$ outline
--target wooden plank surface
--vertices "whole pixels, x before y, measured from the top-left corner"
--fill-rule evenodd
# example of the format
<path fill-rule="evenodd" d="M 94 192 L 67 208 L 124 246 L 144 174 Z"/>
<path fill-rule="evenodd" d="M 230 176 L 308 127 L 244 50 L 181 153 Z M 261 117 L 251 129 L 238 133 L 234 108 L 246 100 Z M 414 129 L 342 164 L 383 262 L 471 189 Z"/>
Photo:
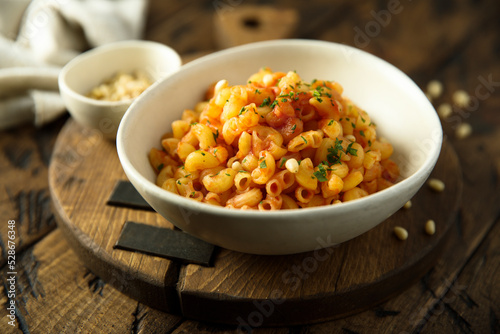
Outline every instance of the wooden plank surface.
<path fill-rule="evenodd" d="M 342 317 L 368 309 L 397 294 L 417 280 L 434 265 L 447 239 L 450 226 L 455 219 L 462 191 L 461 172 L 455 152 L 445 143 L 441 156 L 431 176 L 445 182 L 447 190 L 439 194 L 424 186 L 412 200 L 412 208 L 408 210 L 402 209 L 368 233 L 343 244 L 322 250 L 287 256 L 258 256 L 223 250 L 218 253 L 214 266 L 209 268 L 192 265 L 182 269 L 179 281 L 179 291 L 183 314 L 190 318 L 226 323 L 249 323 L 253 327 L 252 323 L 262 325 L 304 324 Z M 403 243 L 392 232 L 396 225 L 408 229 L 410 237 Z M 431 237 L 424 233 L 424 224 L 429 219 L 435 219 L 437 227 L 436 234 Z M 326 235 L 322 240 L 323 245 L 329 243 Z"/>
<path fill-rule="evenodd" d="M 162 310 L 175 312 L 178 306 L 175 288 L 178 274 L 178 266 L 170 260 L 117 249 L 113 249 L 126 221 L 135 221 L 172 229 L 173 225 L 154 212 L 142 210 L 131 210 L 106 204 L 117 182 L 126 178 L 120 165 L 116 150 L 115 143 L 106 139 L 97 131 L 92 131 L 82 127 L 71 120 L 61 131 L 60 137 L 65 139 L 57 141 L 49 170 L 49 181 L 55 216 L 59 223 L 59 227 L 86 265 L 95 273 L 121 290 L 130 295 Z"/>
<path fill-rule="evenodd" d="M 466 110 L 456 110 L 452 118 L 442 121 L 445 132 L 456 150 L 463 168 L 465 200 L 461 204 L 461 218 L 455 222 L 448 249 L 435 266 L 424 278 L 400 295 L 375 308 L 354 316 L 321 324 L 288 328 L 255 329 L 255 333 L 384 333 L 404 332 L 479 333 L 497 331 L 500 317 L 499 298 L 492 291 L 499 291 L 498 236 L 500 159 L 500 96 L 499 92 L 500 54 L 500 3 L 494 0 L 476 1 L 402 1 L 403 11 L 391 16 L 391 22 L 382 28 L 363 49 L 382 57 L 402 69 L 424 89 L 431 79 L 440 79 L 445 87 L 443 96 L 435 101 L 436 107 L 442 102 L 450 102 L 455 89 L 464 89 L 480 102 Z M 0 326 L 2 332 L 46 333 L 48 328 L 56 328 L 67 333 L 81 332 L 184 333 L 233 333 L 235 328 L 183 319 L 169 320 L 169 315 L 149 308 L 130 299 L 108 285 L 104 285 L 103 297 L 86 287 L 87 281 L 98 286 L 104 282 L 89 273 L 83 280 L 86 270 L 73 252 L 58 244 L 66 242 L 59 233 L 46 235 L 54 228 L 53 220 L 43 207 L 48 205 L 47 163 L 56 137 L 64 119 L 40 130 L 29 126 L 0 132 L 0 217 L 4 222 L 0 223 L 1 241 L 6 244 L 6 220 L 13 218 L 24 223 L 19 225 L 19 256 L 24 257 L 34 253 L 47 256 L 43 262 L 22 261 L 38 271 L 38 281 L 43 283 L 45 295 L 33 294 L 29 288 L 25 289 L 30 318 L 24 309 L 20 308 L 20 315 L 29 320 L 13 328 L 6 326 L 6 307 L 0 308 Z M 168 44 L 184 55 L 205 53 L 217 48 L 213 34 L 212 16 L 217 14 L 216 3 L 230 8 L 261 1 L 171 1 L 151 0 L 145 38 Z M 296 37 L 330 40 L 356 46 L 354 28 L 364 29 L 368 23 L 375 21 L 372 11 L 388 10 L 388 3 L 372 0 L 361 3 L 345 1 L 266 1 L 265 2 L 295 8 L 300 14 L 299 30 Z M 473 125 L 473 135 L 465 140 L 455 139 L 454 132 L 459 122 L 467 122 Z M 2 305 L 6 302 L 5 265 L 0 272 Z M 102 315 L 103 309 L 94 299 L 110 299 L 111 314 Z M 28 226 L 41 226 L 37 233 L 28 233 Z M 65 297 L 65 286 L 69 286 L 71 298 Z M 79 330 L 74 324 L 80 324 L 85 330 Z M 77 298 L 80 303 L 68 303 Z M 54 318 L 54 313 L 64 316 Z M 478 305 L 467 300 L 467 296 Z"/>

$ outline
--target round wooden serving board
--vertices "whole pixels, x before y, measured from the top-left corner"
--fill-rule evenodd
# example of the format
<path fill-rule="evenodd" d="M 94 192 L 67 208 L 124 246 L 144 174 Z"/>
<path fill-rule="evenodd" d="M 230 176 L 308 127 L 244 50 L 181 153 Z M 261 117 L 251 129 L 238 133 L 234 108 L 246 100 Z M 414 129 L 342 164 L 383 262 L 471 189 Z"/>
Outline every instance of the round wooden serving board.
<path fill-rule="evenodd" d="M 155 212 L 105 205 L 117 181 L 126 179 L 119 162 L 114 143 L 102 138 L 99 132 L 85 129 L 70 119 L 59 135 L 54 151 L 49 172 L 49 182 L 54 209 L 60 229 L 86 266 L 113 286 L 143 303 L 167 312 L 177 313 L 194 319 L 253 327 L 264 325 L 284 325 L 310 323 L 342 317 L 368 309 L 401 292 L 431 269 L 445 244 L 447 235 L 456 215 L 462 189 L 462 177 L 458 159 L 451 145 L 445 142 L 438 162 L 431 176 L 443 180 L 447 186 L 444 192 L 438 194 L 425 185 L 412 200 L 412 209 L 402 209 L 372 230 L 346 243 L 312 252 L 285 256 L 257 256 L 221 249 L 216 252 L 213 267 L 205 267 L 192 264 L 184 265 L 162 258 L 113 248 L 126 220 L 172 229 L 173 225 Z M 398 225 L 407 229 L 410 235 L 406 241 L 397 240 L 392 229 Z M 436 233 L 431 236 L 424 233 L 424 225 L 429 218 L 436 221 Z"/>

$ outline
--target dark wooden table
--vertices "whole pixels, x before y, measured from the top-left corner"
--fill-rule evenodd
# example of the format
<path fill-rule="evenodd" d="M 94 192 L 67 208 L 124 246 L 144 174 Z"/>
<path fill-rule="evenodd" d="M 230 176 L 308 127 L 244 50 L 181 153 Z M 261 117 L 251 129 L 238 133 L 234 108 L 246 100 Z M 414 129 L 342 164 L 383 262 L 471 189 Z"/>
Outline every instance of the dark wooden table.
<path fill-rule="evenodd" d="M 189 59 L 219 49 L 212 20 L 222 12 L 235 11 L 241 6 L 256 3 L 272 4 L 279 8 L 295 8 L 300 17 L 292 37 L 333 41 L 355 46 L 387 60 L 405 72 L 424 90 L 430 80 L 437 79 L 444 84 L 443 95 L 434 101 L 436 107 L 445 102 L 451 103 L 453 92 L 461 88 L 470 94 L 471 102 L 467 107 L 456 109 L 450 117 L 442 120 L 445 135 L 458 154 L 463 173 L 464 191 L 459 214 L 450 233 L 450 239 L 436 266 L 403 293 L 368 311 L 335 321 L 287 328 L 255 328 L 254 333 L 493 333 L 500 332 L 500 96 L 500 4 L 497 0 L 475 1 L 366 1 L 362 3 L 347 1 L 254 1 L 247 0 L 183 1 L 151 0 L 149 10 L 145 38 L 167 44 Z M 39 129 L 28 125 L 0 133 L 0 215 L 1 285 L 0 332 L 5 333 L 91 333 L 232 333 L 235 327 L 205 323 L 158 311 L 129 298 L 84 267 L 58 229 L 50 205 L 47 175 L 54 143 L 60 130 L 67 120 L 67 116 Z M 16 232 L 16 301 L 15 328 L 8 324 L 9 267 L 7 263 L 9 227 L 13 224 Z M 461 122 L 472 125 L 472 135 L 464 139 L 456 138 L 455 132 Z"/>

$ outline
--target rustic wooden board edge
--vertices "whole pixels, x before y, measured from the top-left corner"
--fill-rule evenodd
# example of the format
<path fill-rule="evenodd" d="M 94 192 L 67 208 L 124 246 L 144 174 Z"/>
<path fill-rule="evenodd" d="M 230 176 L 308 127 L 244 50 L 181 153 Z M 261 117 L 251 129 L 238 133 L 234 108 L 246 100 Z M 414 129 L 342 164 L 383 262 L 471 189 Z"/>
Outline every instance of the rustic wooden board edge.
<path fill-rule="evenodd" d="M 142 279 L 139 273 L 129 273 L 127 279 L 123 278 L 121 273 L 128 273 L 130 269 L 119 265 L 108 255 L 104 252 L 100 252 L 100 258 L 95 252 L 100 248 L 92 240 L 88 239 L 88 246 L 84 246 L 80 241 L 87 236 L 76 228 L 72 228 L 63 222 L 67 219 L 62 208 L 58 204 L 53 202 L 52 207 L 56 220 L 57 225 L 73 250 L 86 267 L 90 269 L 93 273 L 114 287 L 119 291 L 149 306 L 162 311 L 175 314 L 179 314 L 180 311 L 177 292 L 173 283 L 169 282 L 166 277 L 163 285 L 157 285 L 151 282 Z"/>
<path fill-rule="evenodd" d="M 388 279 L 396 275 L 394 270 L 368 286 L 364 285 L 352 286 L 350 290 L 331 293 L 319 294 L 305 298 L 299 298 L 280 300 L 279 295 L 275 298 L 264 298 L 254 299 L 218 294 L 200 292 L 194 293 L 183 290 L 182 284 L 186 274 L 186 267 L 181 268 L 178 287 L 181 305 L 182 314 L 188 318 L 208 322 L 231 325 L 239 325 L 258 319 L 259 326 L 303 325 L 317 323 L 339 319 L 368 310 L 400 294 L 423 277 L 436 263 L 448 244 L 453 223 L 459 212 L 463 187 L 462 172 L 457 154 L 450 142 L 444 141 L 441 154 L 455 168 L 454 173 L 459 177 L 457 181 L 457 189 L 444 232 L 438 237 L 434 237 L 416 256 L 417 260 L 411 263 L 407 263 L 399 268 L 397 275 L 400 280 L 396 285 Z"/>
<path fill-rule="evenodd" d="M 48 179 L 51 201 L 51 208 L 58 227 L 72 248 L 87 268 L 121 292 L 152 307 L 162 311 L 179 314 L 180 310 L 176 286 L 179 269 L 179 265 L 172 263 L 168 275 L 163 276 L 162 282 L 152 280 L 141 272 L 133 271 L 124 264 L 117 261 L 98 244 L 76 226 L 69 224 L 71 220 L 66 213 L 62 204 L 56 193 L 58 178 L 58 153 L 66 143 L 61 140 L 68 136 L 78 136 L 71 132 L 82 128 L 71 118 L 63 127 L 56 141 L 48 172 Z M 118 208 L 115 210 L 128 210 L 122 208 Z"/>
<path fill-rule="evenodd" d="M 319 295 L 314 298 L 290 300 L 283 301 L 278 299 L 251 299 L 238 298 L 220 301 L 214 300 L 213 295 L 205 295 L 192 295 L 184 292 L 181 296 L 181 305 L 182 315 L 189 319 L 215 324 L 234 325 L 247 325 L 251 328 L 308 325 L 341 319 L 350 316 L 369 310 L 399 295 L 421 279 L 435 265 L 446 248 L 450 238 L 448 232 L 434 249 L 434 253 L 429 253 L 419 261 L 400 274 L 401 282 L 397 287 L 391 284 L 392 294 L 373 295 L 372 290 L 386 291 L 388 283 L 382 280 L 377 284 L 369 286 L 358 287 L 355 294 L 345 292 L 335 295 L 333 300 L 331 295 Z M 412 269 L 417 268 L 423 273 L 419 276 L 414 276 Z M 187 312 L 183 307 L 183 303 L 189 303 L 191 309 Z M 193 309 L 191 305 L 196 305 L 198 309 Z M 365 306 L 359 307 L 360 302 Z M 357 301 L 353 306 L 353 299 Z M 253 327 L 252 322 L 258 325 Z M 304 314 L 304 310 L 310 311 Z M 239 310 L 235 314 L 234 310 Z"/>

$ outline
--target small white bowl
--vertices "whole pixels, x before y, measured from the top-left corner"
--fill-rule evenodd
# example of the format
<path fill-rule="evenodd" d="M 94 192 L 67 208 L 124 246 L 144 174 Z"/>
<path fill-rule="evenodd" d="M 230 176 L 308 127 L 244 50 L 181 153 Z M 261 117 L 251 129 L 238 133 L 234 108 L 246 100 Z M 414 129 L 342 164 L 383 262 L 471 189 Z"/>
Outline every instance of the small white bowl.
<path fill-rule="evenodd" d="M 267 42 L 255 43 L 221 51 L 191 62 L 147 92 L 142 98 L 134 102 L 125 115 L 119 128 L 117 138 L 117 150 L 125 173 L 138 191 L 156 211 L 185 232 L 219 246 L 238 251 L 259 254 L 288 254 L 309 251 L 347 241 L 369 230 L 387 218 L 404 205 L 417 191 L 427 179 L 439 156 L 442 140 L 442 128 L 434 108 L 423 93 L 413 81 L 397 68 L 370 54 L 348 46 L 328 42 L 305 40 L 275 40 Z M 230 85 L 245 84 L 248 77 L 265 65 L 276 71 L 296 70 L 303 80 L 323 79 L 338 81 L 344 88 L 345 95 L 366 110 L 378 127 L 378 135 L 385 137 L 393 144 L 395 153 L 392 158 L 400 165 L 402 180 L 390 188 L 360 199 L 336 205 L 313 208 L 267 212 L 234 210 L 209 205 L 175 195 L 155 185 L 156 176 L 149 163 L 148 152 L 153 147 L 158 147 L 161 135 L 170 130 L 172 121 L 178 119 L 184 109 L 193 107 L 202 97 L 209 84 L 220 79 L 227 79 Z"/>
<path fill-rule="evenodd" d="M 181 60 L 177 52 L 165 45 L 156 42 L 137 40 L 127 40 L 108 44 L 89 50 L 76 57 L 66 64 L 60 72 L 58 80 L 60 92 L 67 109 L 76 121 L 85 126 L 100 130 L 106 138 L 115 138 L 119 123 L 123 115 L 134 99 L 119 101 L 106 101 L 93 99 L 86 96 L 93 88 L 120 72 L 131 73 L 136 70 L 140 70 L 147 74 L 153 82 L 166 77 L 179 69 L 181 65 Z"/>

